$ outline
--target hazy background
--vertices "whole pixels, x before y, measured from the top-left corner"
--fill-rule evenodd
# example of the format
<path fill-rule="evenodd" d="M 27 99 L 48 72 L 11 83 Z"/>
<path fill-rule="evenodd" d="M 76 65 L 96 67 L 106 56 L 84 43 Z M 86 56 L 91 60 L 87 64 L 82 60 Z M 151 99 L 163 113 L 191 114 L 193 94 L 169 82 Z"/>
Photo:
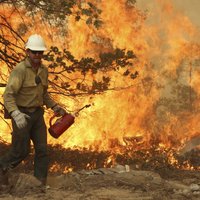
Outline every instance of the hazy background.
<path fill-rule="evenodd" d="M 183 14 L 184 14 L 190 18 L 192 22 L 196 24 L 198 26 L 200 26 L 200 0 L 171 0 L 172 3 L 174 7 L 175 8 L 179 11 L 183 12 Z M 144 10 L 147 9 L 151 12 L 152 11 L 157 7 L 159 1 L 160 2 L 163 0 L 137 0 L 137 4 L 140 8 Z"/>

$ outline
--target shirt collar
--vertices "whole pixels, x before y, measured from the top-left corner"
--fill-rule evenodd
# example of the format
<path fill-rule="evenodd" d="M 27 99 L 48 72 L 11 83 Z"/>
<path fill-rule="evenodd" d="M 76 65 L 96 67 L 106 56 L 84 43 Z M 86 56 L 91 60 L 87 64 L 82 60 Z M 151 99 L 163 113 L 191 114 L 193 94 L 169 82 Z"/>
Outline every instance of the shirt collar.
<path fill-rule="evenodd" d="M 29 68 L 32 68 L 30 61 L 31 60 L 27 57 L 26 59 L 25 57 L 25 66 Z M 44 68 L 44 67 L 41 63 L 41 66 L 38 68 Z"/>

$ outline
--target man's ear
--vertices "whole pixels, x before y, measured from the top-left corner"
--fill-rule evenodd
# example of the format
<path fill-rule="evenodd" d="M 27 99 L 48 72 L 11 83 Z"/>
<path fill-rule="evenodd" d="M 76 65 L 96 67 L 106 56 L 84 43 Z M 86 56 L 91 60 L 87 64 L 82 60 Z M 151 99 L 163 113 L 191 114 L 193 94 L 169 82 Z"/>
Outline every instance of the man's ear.
<path fill-rule="evenodd" d="M 28 57 L 29 55 L 30 50 L 28 49 L 26 49 L 25 52 Z"/>

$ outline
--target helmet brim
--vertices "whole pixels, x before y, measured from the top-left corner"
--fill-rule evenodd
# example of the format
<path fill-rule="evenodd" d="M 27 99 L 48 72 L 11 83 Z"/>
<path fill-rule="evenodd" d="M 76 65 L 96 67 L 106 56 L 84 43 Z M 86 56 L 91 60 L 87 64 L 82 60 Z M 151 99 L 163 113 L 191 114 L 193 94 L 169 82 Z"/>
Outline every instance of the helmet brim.
<path fill-rule="evenodd" d="M 24 48 L 29 49 L 35 51 L 46 51 L 47 49 L 48 48 L 42 47 L 40 48 L 36 47 L 38 48 L 32 47 L 28 47 L 28 46 Z"/>

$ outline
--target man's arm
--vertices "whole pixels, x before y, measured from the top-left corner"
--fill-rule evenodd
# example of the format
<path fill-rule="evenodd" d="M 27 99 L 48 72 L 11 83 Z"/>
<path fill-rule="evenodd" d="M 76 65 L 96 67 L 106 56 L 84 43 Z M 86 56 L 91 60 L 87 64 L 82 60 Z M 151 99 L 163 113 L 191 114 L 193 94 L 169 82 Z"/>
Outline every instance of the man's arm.
<path fill-rule="evenodd" d="M 23 81 L 24 77 L 23 78 L 24 72 L 23 74 L 22 70 L 16 69 L 14 69 L 11 73 L 6 87 L 3 96 L 4 104 L 9 113 L 11 113 L 13 111 L 18 109 L 17 105 L 16 104 L 16 96 L 18 92 L 22 86 Z"/>

